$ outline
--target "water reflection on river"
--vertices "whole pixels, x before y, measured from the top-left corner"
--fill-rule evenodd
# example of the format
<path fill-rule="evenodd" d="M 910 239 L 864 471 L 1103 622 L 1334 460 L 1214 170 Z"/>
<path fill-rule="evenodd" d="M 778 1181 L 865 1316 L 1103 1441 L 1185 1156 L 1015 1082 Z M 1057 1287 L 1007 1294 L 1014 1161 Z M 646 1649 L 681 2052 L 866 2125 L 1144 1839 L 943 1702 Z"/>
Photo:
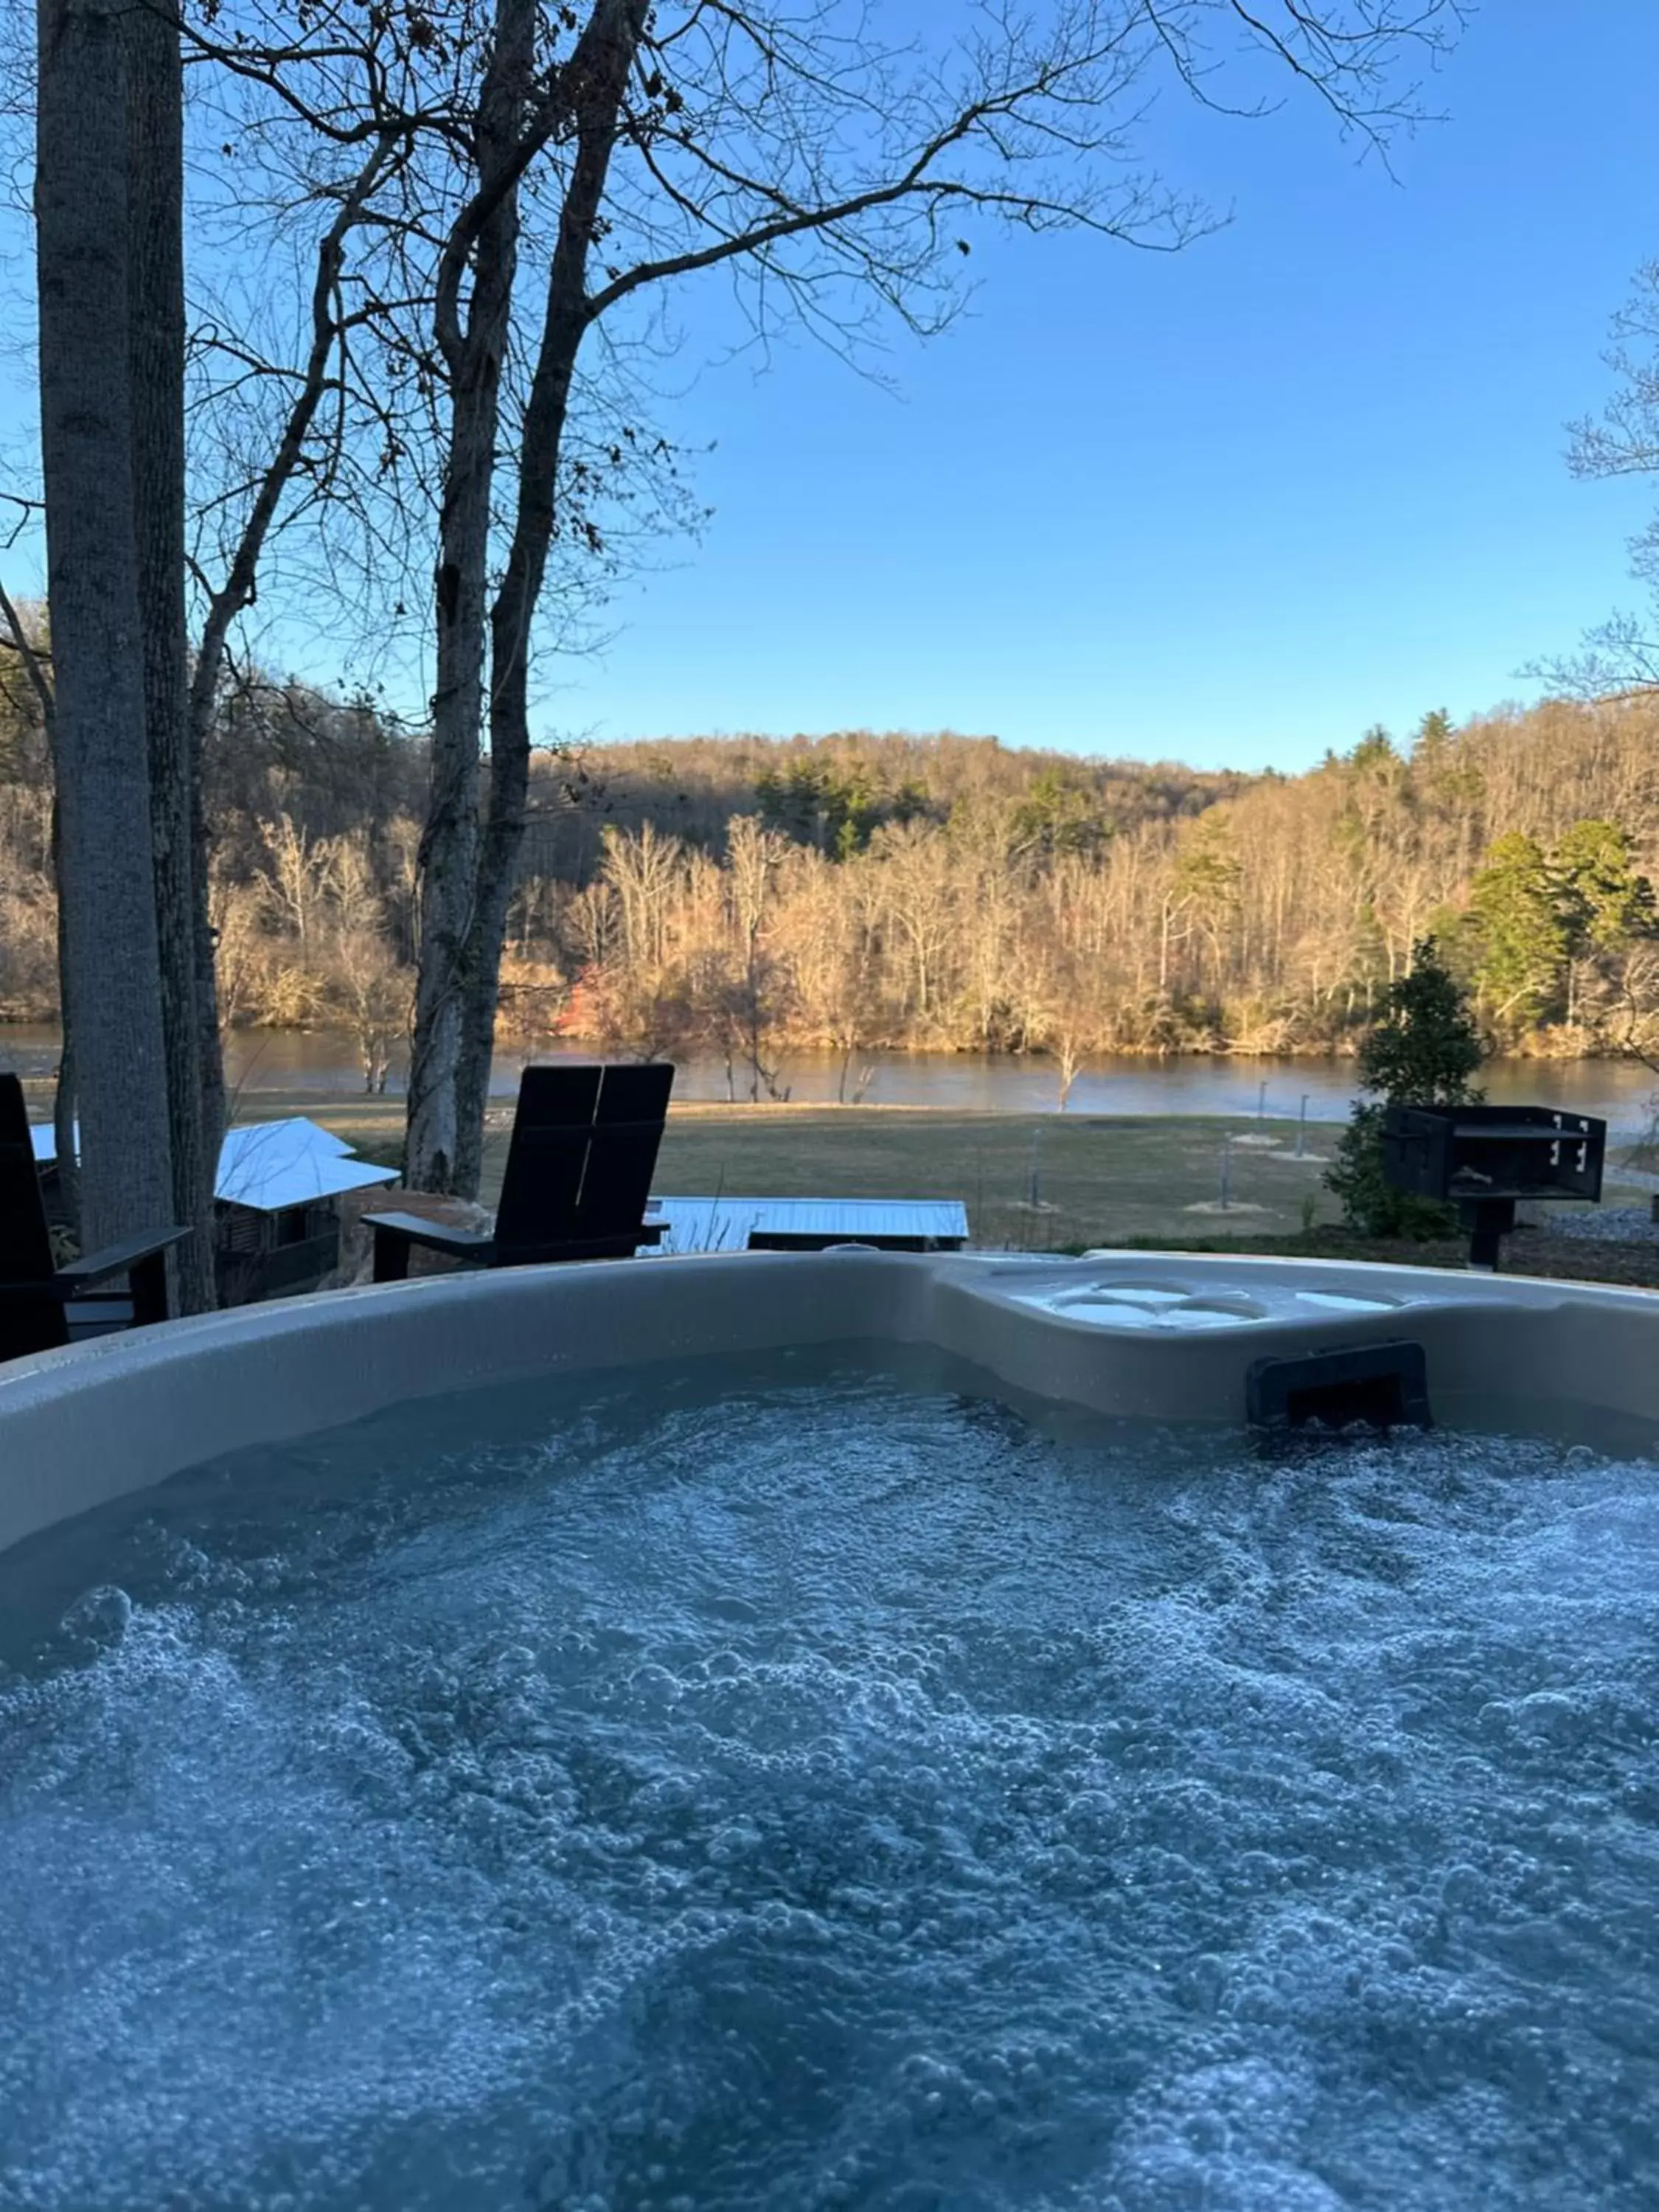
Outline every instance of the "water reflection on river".
<path fill-rule="evenodd" d="M 1352 1060 L 1225 1057 L 1156 1060 L 1114 1056 L 1093 1062 L 1078 1079 L 1069 1104 L 1073 1114 L 1254 1114 L 1264 1092 L 1267 1114 L 1294 1117 L 1304 1096 L 1310 1119 L 1344 1119 L 1354 1093 Z M 1054 1109 L 1059 1090 L 1054 1066 L 1048 1061 L 949 1054 L 873 1055 L 865 1098 L 870 1103 L 1023 1113 Z M 260 1092 L 349 1093 L 362 1091 L 361 1066 L 350 1036 L 327 1031 L 246 1030 L 232 1037 L 227 1071 L 247 1114 L 258 1115 Z M 1648 1069 L 1610 1060 L 1492 1062 L 1483 1079 L 1492 1103 L 1536 1102 L 1602 1115 L 1620 1127 L 1640 1124 L 1658 1084 Z M 788 1057 L 779 1082 L 797 1102 L 836 1100 L 842 1075 L 838 1054 L 803 1053 Z M 56 1060 L 57 1033 L 40 1025 L 0 1026 L 0 1066 L 37 1076 L 49 1073 Z M 728 1096 L 723 1062 L 696 1059 L 680 1062 L 675 1094 L 683 1099 L 719 1101 Z M 512 1094 L 526 1058 L 592 1057 L 580 1046 L 550 1045 L 498 1052 L 491 1079 L 495 1092 Z M 401 1090 L 400 1068 L 387 1090 Z"/>

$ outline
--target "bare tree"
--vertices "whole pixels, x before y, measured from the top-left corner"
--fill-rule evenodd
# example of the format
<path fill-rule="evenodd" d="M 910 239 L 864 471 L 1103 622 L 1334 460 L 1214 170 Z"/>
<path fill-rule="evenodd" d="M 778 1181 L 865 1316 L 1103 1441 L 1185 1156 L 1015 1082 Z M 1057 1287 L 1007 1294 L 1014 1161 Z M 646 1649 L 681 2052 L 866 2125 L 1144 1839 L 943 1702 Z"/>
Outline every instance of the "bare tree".
<path fill-rule="evenodd" d="M 404 630 L 437 514 L 434 775 L 420 875 L 423 959 L 411 1086 L 411 1126 L 447 1158 L 453 1151 L 453 1082 L 428 1079 L 434 1060 L 453 1068 L 463 1006 L 453 981 L 473 916 L 479 819 L 478 744 L 495 454 L 504 440 L 501 387 L 515 348 L 509 319 L 522 178 L 569 112 L 561 10 L 539 17 L 530 0 L 452 0 L 430 9 L 363 10 L 339 0 L 291 9 L 285 0 L 242 0 L 191 20 L 190 46 L 222 146 L 204 143 L 202 169 L 234 156 L 232 177 L 205 192 L 225 270 L 195 345 L 204 419 L 217 442 L 222 488 L 200 503 L 209 543 L 194 562 L 204 624 L 191 691 L 191 729 L 199 755 L 214 720 L 232 634 L 273 563 L 290 586 L 297 574 L 321 581 L 332 620 L 348 602 L 361 639 Z M 258 284 L 236 274 L 237 248 L 263 273 L 277 236 L 313 264 L 303 343 L 291 345 Z M 217 1082 L 216 1053 L 209 1050 L 204 1087 Z M 468 746 L 453 741 L 458 718 L 470 729 Z M 328 219 L 310 239 L 319 206 Z"/>
<path fill-rule="evenodd" d="M 799 856 L 791 898 L 785 900 L 780 934 L 787 932 L 787 957 L 807 1036 L 830 1044 L 838 1057 L 837 1099 L 845 1105 L 851 1086 L 855 1104 L 867 1087 L 873 1070 L 862 1056 L 879 1036 L 885 1008 L 878 933 L 874 923 L 874 871 L 866 864 L 850 861 L 836 866 L 815 851 Z"/>
<path fill-rule="evenodd" d="M 254 1010 L 257 980 L 261 962 L 262 927 L 267 903 L 260 884 L 234 880 L 222 868 L 216 866 L 210 883 L 210 923 L 216 954 L 218 1012 L 228 1027 Z"/>
<path fill-rule="evenodd" d="M 362 380 L 351 374 L 349 349 L 354 331 L 381 310 L 347 290 L 347 243 L 374 216 L 377 195 L 398 173 L 404 141 L 394 128 L 376 134 L 345 172 L 316 190 L 330 214 L 315 241 L 306 328 L 295 360 L 288 365 L 254 353 L 244 341 L 220 339 L 240 371 L 276 388 L 283 395 L 275 416 L 259 421 L 233 490 L 205 503 L 219 525 L 217 574 L 210 573 L 201 546 L 190 564 L 200 588 L 200 627 L 188 689 L 186 738 L 191 843 L 198 889 L 193 919 L 197 1035 L 194 1059 L 204 1148 L 216 1161 L 227 1119 L 216 934 L 210 911 L 212 834 L 205 802 L 205 757 L 221 702 L 234 626 L 256 599 L 260 575 L 289 501 L 290 525 L 313 501 L 290 497 L 299 484 L 320 501 L 337 495 L 352 432 L 363 417 L 384 423 L 377 400 L 362 401 Z"/>
<path fill-rule="evenodd" d="M 411 997 L 408 971 L 400 966 L 386 932 L 386 903 L 378 887 L 365 834 L 357 832 L 329 841 L 323 851 L 323 879 L 327 896 L 332 995 L 358 1043 L 367 1092 L 378 1095 L 385 1091 L 394 1048 L 408 1030 Z"/>
<path fill-rule="evenodd" d="M 449 232 L 439 263 L 434 317 L 437 348 L 447 381 L 450 408 L 435 591 L 436 683 L 432 702 L 431 788 L 420 852 L 422 946 L 410 1068 L 407 1139 L 410 1177 L 425 1188 L 477 1192 L 477 1170 L 464 1168 L 456 1073 L 462 1060 L 467 999 L 463 980 L 479 892 L 478 733 L 483 724 L 489 572 L 502 374 L 510 337 L 519 234 L 519 186 L 533 140 L 524 135 L 535 66 L 536 9 L 532 0 L 498 0 L 471 152 L 477 185 Z M 482 1144 L 483 1097 L 480 1091 L 475 1152 Z"/>
<path fill-rule="evenodd" d="M 734 817 L 728 826 L 726 868 L 738 952 L 723 997 L 722 1031 L 735 1024 L 749 1069 L 749 1097 L 757 1103 L 763 1092 L 775 1100 L 788 1097 L 779 1086 L 780 1069 L 770 1055 L 769 1041 L 784 1012 L 788 992 L 787 971 L 773 957 L 765 940 L 776 880 L 787 853 L 787 842 L 747 815 Z"/>
<path fill-rule="evenodd" d="M 173 1217 L 196 1231 L 173 1255 L 179 1308 L 186 1312 L 209 1310 L 217 1303 L 212 1236 L 219 1127 L 204 1122 L 198 908 L 206 909 L 205 854 L 198 852 L 190 727 L 185 605 L 185 499 L 183 66 L 178 21 L 160 6 L 127 7 L 121 18 L 128 125 L 131 246 L 129 285 L 133 497 L 139 612 L 137 639 L 145 706 L 162 1028 L 165 1048 Z"/>
<path fill-rule="evenodd" d="M 301 963 L 320 950 L 315 942 L 322 930 L 331 854 L 327 841 L 316 841 L 301 823 L 287 812 L 259 824 L 268 858 L 269 898 L 293 937 Z"/>
<path fill-rule="evenodd" d="M 1646 264 L 1638 274 L 1630 298 L 1613 319 L 1612 343 L 1602 358 L 1619 382 L 1601 416 L 1582 418 L 1571 425 L 1567 461 L 1574 477 L 1589 481 L 1659 475 L 1659 262 Z M 1630 540 L 1631 574 L 1650 595 L 1646 611 L 1622 611 L 1586 635 L 1577 654 L 1534 663 L 1522 672 L 1542 679 L 1561 696 L 1585 699 L 1647 690 L 1659 685 L 1659 516 Z"/>
<path fill-rule="evenodd" d="M 1194 204 L 1127 170 L 1136 102 L 1164 65 L 1202 100 L 1217 98 L 1212 40 L 1226 31 L 1301 80 L 1375 145 L 1419 110 L 1394 74 L 1401 47 L 1436 48 L 1457 14 L 1450 0 L 1364 0 L 1316 9 L 1292 0 L 1256 12 L 1239 0 L 1064 0 L 1040 19 L 988 9 L 965 36 L 934 52 L 884 46 L 833 0 L 803 16 L 750 6 L 648 8 L 645 0 L 592 0 L 570 51 L 532 70 L 514 153 L 476 146 L 478 186 L 445 243 L 448 266 L 474 251 L 535 163 L 538 197 L 551 209 L 551 247 L 516 461 L 516 490 L 500 584 L 489 611 L 489 800 L 475 848 L 465 805 L 477 738 L 458 712 L 439 732 L 423 877 L 422 976 L 413 1054 L 418 1077 L 406 1170 L 416 1182 L 471 1194 L 476 1186 L 505 922 L 526 817 L 533 629 L 559 517 L 560 470 L 580 356 L 598 332 L 657 289 L 724 266 L 739 276 L 759 343 L 787 319 L 854 352 L 884 312 L 924 336 L 945 325 L 961 301 L 962 225 L 988 216 L 1030 231 L 1079 224 L 1106 237 L 1170 250 L 1206 226 Z M 482 424 L 453 416 L 447 469 L 452 485 L 477 478 Z M 440 631 L 463 618 L 471 599 L 446 568 L 440 577 Z M 493 310 L 502 268 L 485 255 L 473 295 Z M 522 52 L 498 13 L 495 57 Z M 455 644 L 469 671 L 483 656 Z M 458 950 L 454 919 L 470 915 Z"/>
<path fill-rule="evenodd" d="M 1087 1060 L 1106 1047 L 1111 1018 L 1104 1001 L 1103 978 L 1087 958 L 1063 947 L 1053 948 L 1042 968 L 1043 998 L 1034 1011 L 1031 1041 L 1053 1054 L 1058 1082 L 1058 1107 L 1065 1113 L 1077 1079 Z"/>
<path fill-rule="evenodd" d="M 212 1304 L 212 1186 L 224 1115 L 203 763 L 233 623 L 250 604 L 281 506 L 297 479 L 327 481 L 329 454 L 344 441 L 343 413 L 319 420 L 326 396 L 347 389 L 341 363 L 362 304 L 346 305 L 343 243 L 397 161 L 404 141 L 396 129 L 378 133 L 319 189 L 326 205 L 307 339 L 296 366 L 260 356 L 244 337 L 216 325 L 198 333 L 194 356 L 235 361 L 230 387 L 280 392 L 283 399 L 264 447 L 239 456 L 234 481 L 202 504 L 224 569 L 216 581 L 201 538 L 187 556 L 185 508 L 186 343 L 182 233 L 185 158 L 180 20 L 171 9 L 144 3 L 110 13 L 117 40 L 107 66 L 127 124 L 121 161 L 103 169 L 102 191 L 121 203 L 106 260 L 122 257 L 122 289 L 104 289 L 97 310 L 106 319 L 124 313 L 129 349 L 122 393 L 131 528 L 136 532 L 137 616 L 125 639 L 139 667 L 149 759 L 149 840 L 171 1142 L 172 1211 L 199 1232 L 179 1258 L 180 1301 L 187 1309 Z M 190 29 L 190 58 L 235 82 L 245 28 L 214 45 L 215 9 Z M 52 106 L 43 69 L 38 151 L 43 176 L 84 133 Z M 56 251 L 43 224 L 39 239 L 42 297 L 75 279 L 75 269 L 52 265 Z M 185 617 L 186 561 L 201 592 L 203 629 L 192 667 Z M 42 60 L 58 35 L 42 15 Z M 203 417 L 198 405 L 195 444 L 199 459 Z M 66 829 L 66 866 L 76 865 Z"/>
<path fill-rule="evenodd" d="M 36 191 L 41 428 L 54 680 L 53 715 L 66 974 L 75 1033 L 81 1127 L 82 1234 L 100 1244 L 169 1218 L 174 1203 L 155 872 L 137 523 L 131 344 L 135 246 L 123 12 L 108 0 L 46 0 L 40 11 Z"/>

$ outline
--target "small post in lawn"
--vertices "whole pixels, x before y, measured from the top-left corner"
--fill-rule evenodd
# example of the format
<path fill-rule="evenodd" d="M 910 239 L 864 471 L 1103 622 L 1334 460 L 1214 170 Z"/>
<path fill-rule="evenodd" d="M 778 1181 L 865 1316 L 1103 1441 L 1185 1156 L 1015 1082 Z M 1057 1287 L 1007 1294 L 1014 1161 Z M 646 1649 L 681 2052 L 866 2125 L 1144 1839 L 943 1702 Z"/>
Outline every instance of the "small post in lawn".
<path fill-rule="evenodd" d="M 1265 1105 L 1268 1083 L 1264 1079 L 1259 1085 L 1257 1117 L 1258 1124 L 1265 1120 Z"/>
<path fill-rule="evenodd" d="M 1305 1093 L 1301 1097 L 1298 1130 L 1295 1157 L 1298 1159 L 1304 1158 L 1305 1152 L 1305 1137 L 1309 1095 Z"/>

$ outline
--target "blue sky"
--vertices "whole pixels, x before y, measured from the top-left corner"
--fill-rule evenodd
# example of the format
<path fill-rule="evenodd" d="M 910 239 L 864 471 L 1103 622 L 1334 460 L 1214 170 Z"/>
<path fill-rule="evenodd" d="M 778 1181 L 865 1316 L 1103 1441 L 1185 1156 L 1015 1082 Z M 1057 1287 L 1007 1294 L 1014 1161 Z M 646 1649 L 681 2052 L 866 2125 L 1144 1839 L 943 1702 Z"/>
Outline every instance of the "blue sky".
<path fill-rule="evenodd" d="M 1252 123 L 1198 115 L 1167 97 L 1148 133 L 1164 170 L 1233 210 L 1230 228 L 1173 258 L 1077 239 L 1009 242 L 977 256 L 982 285 L 970 319 L 931 346 L 896 354 L 896 400 L 808 345 L 786 354 L 758 380 L 744 365 L 706 373 L 674 415 L 682 438 L 714 443 L 696 478 L 714 515 L 701 543 L 619 594 L 611 646 L 547 700 L 553 721 L 600 739 L 704 732 L 956 727 L 1021 744 L 1294 769 L 1380 720 L 1401 730 L 1442 703 L 1459 716 L 1533 693 L 1516 672 L 1630 599 L 1623 544 L 1647 508 L 1642 487 L 1573 484 L 1563 465 L 1564 422 L 1604 396 L 1606 325 L 1640 262 L 1659 255 L 1659 167 L 1651 158 L 1659 10 L 1650 0 L 1488 0 L 1430 92 L 1449 119 L 1398 149 L 1396 185 L 1343 144 L 1311 106 Z M 696 303 L 683 314 L 692 353 L 713 330 Z"/>
<path fill-rule="evenodd" d="M 1565 472 L 1564 423 L 1607 395 L 1606 329 L 1638 264 L 1659 255 L 1659 166 L 1652 158 L 1659 8 L 1650 0 L 1486 0 L 1427 95 L 1449 118 L 1397 148 L 1396 181 L 1342 142 L 1316 105 L 1296 100 L 1265 121 L 1207 115 L 1171 90 L 1147 124 L 1146 149 L 1167 177 L 1232 211 L 1230 227 L 1173 257 L 1079 237 L 981 241 L 972 311 L 945 337 L 889 356 L 896 397 L 804 342 L 758 377 L 746 362 L 706 368 L 731 332 L 720 280 L 676 299 L 684 349 L 659 426 L 694 449 L 694 488 L 714 512 L 700 541 L 677 543 L 617 592 L 602 652 L 544 667 L 538 733 L 605 740 L 705 732 L 953 728 L 1028 744 L 1239 767 L 1298 769 L 1379 721 L 1403 732 L 1434 705 L 1461 717 L 1534 692 L 1516 672 L 1632 599 L 1624 543 L 1659 497 L 1659 484 L 1576 485 Z M 347 678 L 335 647 L 301 625 L 268 641 L 289 668 L 325 685 Z M 31 410 L 15 353 L 5 415 L 15 437 Z M 21 546 L 5 566 L 14 589 L 40 588 L 40 560 Z M 426 681 L 411 669 L 397 703 L 418 713 Z"/>

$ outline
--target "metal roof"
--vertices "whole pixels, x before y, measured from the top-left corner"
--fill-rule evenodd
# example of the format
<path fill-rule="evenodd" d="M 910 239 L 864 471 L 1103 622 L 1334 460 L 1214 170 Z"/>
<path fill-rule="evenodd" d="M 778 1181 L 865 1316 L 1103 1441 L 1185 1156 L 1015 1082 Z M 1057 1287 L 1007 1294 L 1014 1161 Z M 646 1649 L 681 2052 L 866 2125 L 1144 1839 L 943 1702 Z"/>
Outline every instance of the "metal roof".
<path fill-rule="evenodd" d="M 273 1212 L 397 1180 L 396 1170 L 357 1160 L 343 1140 L 307 1117 L 295 1116 L 271 1122 L 236 1125 L 227 1131 L 222 1146 L 215 1193 L 219 1199 L 263 1212 Z M 57 1158 L 54 1132 L 50 1123 L 31 1125 L 31 1142 L 37 1162 L 51 1164 Z"/>
<path fill-rule="evenodd" d="M 965 1206 L 960 1201 L 909 1200 L 669 1196 L 651 1200 L 649 1217 L 666 1223 L 667 1231 L 659 1249 L 665 1252 L 743 1250 L 755 1232 L 854 1242 L 882 1237 L 965 1243 L 969 1232 Z"/>
<path fill-rule="evenodd" d="M 352 1158 L 348 1145 L 319 1125 L 301 1116 L 273 1122 L 236 1126 L 227 1131 L 222 1148 L 215 1191 L 217 1198 L 257 1211 L 273 1212 L 397 1180 L 396 1170 L 379 1167 Z"/>
<path fill-rule="evenodd" d="M 303 1142 L 314 1152 L 345 1158 L 353 1155 L 350 1144 L 314 1121 L 304 1116 L 291 1116 L 275 1122 L 252 1124 L 234 1124 L 226 1133 L 222 1149 L 222 1166 L 233 1146 L 247 1147 L 252 1141 L 263 1139 L 267 1131 L 280 1130 L 303 1133 Z M 302 1141 L 297 1134 L 295 1142 Z"/>

